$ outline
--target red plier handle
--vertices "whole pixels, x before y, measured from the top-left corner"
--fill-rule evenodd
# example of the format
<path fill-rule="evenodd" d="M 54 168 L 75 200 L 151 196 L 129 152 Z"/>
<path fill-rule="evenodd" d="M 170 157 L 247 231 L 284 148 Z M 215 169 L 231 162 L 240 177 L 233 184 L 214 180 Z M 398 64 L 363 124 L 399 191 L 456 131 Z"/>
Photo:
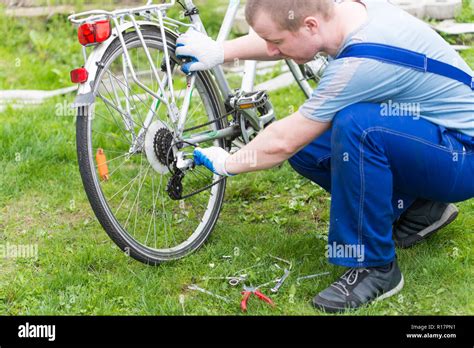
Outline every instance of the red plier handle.
<path fill-rule="evenodd" d="M 247 303 L 249 298 L 251 294 L 251 292 L 249 291 L 245 291 L 241 293 L 244 295 L 242 300 L 241 303 L 241 308 L 243 312 L 246 312 L 247 310 Z"/>
<path fill-rule="evenodd" d="M 271 305 L 271 306 L 275 306 L 274 302 L 268 297 L 266 296 L 258 290 L 257 289 L 254 293 L 258 298 Z"/>
<path fill-rule="evenodd" d="M 246 312 L 247 310 L 247 304 L 249 297 L 250 299 L 251 294 L 255 294 L 259 299 L 273 306 L 275 305 L 273 301 L 258 290 L 247 290 L 242 292 L 243 296 L 243 298 L 241 302 L 241 307 L 242 311 Z"/>

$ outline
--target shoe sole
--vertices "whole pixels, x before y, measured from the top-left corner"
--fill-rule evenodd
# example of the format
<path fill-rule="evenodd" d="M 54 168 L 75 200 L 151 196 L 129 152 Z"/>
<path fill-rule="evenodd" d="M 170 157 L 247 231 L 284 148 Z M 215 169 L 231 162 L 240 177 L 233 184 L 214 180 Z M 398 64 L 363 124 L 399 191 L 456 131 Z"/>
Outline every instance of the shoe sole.
<path fill-rule="evenodd" d="M 414 235 L 403 239 L 394 239 L 398 247 L 406 249 L 416 245 L 428 238 L 430 236 L 442 229 L 453 222 L 459 215 L 459 211 L 454 204 L 450 204 L 446 209 L 439 220 L 425 229 Z"/>
<path fill-rule="evenodd" d="M 401 275 L 401 279 L 399 284 L 393 289 L 387 292 L 376 298 L 373 302 L 378 302 L 393 296 L 400 292 L 403 288 L 405 283 L 404 284 L 404 279 L 403 275 Z"/>

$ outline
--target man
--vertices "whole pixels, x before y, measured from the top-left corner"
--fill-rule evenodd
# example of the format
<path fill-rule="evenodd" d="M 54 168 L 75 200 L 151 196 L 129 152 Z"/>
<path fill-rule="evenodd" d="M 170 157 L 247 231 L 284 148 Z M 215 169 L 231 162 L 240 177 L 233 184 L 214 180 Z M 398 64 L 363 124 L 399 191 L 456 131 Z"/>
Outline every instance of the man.
<path fill-rule="evenodd" d="M 271 125 L 242 150 L 232 155 L 219 148 L 199 149 L 195 150 L 195 163 L 204 165 L 218 174 L 228 176 L 271 168 L 288 160 L 297 172 L 317 183 L 332 194 L 329 239 L 329 245 L 335 248 L 353 246 L 342 250 L 364 250 L 364 255 L 329 253 L 330 263 L 350 268 L 341 278 L 314 298 L 313 305 L 331 313 L 360 307 L 368 303 L 394 295 L 402 289 L 404 281 L 396 260 L 395 245 L 406 247 L 414 245 L 453 221 L 457 215 L 456 207 L 450 203 L 474 198 L 474 91 L 470 86 L 441 74 L 420 71 L 407 66 L 368 57 L 342 57 L 350 45 L 361 43 L 374 43 L 421 53 L 432 59 L 449 64 L 460 76 L 473 76 L 472 70 L 448 44 L 425 24 L 385 1 L 366 0 L 335 3 L 331 0 L 248 0 L 246 10 L 247 21 L 258 35 L 249 35 L 220 45 L 191 29 L 178 40 L 177 56 L 194 57 L 193 61 L 182 68 L 186 71 L 203 70 L 236 59 L 265 60 L 291 58 L 301 64 L 312 60 L 318 52 L 326 52 L 332 59 L 312 97 L 295 113 Z M 257 155 L 257 166 L 239 160 L 249 150 Z"/>

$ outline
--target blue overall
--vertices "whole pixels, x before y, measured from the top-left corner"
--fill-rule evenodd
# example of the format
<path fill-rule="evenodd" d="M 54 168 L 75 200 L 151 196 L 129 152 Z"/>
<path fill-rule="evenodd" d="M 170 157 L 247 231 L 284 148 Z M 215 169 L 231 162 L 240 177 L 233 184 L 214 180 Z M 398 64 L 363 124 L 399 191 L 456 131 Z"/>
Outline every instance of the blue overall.
<path fill-rule="evenodd" d="M 332 194 L 329 239 L 329 245 L 338 245 L 364 246 L 364 258 L 329 256 L 329 261 L 334 264 L 349 267 L 374 267 L 387 265 L 395 259 L 395 247 L 392 237 L 392 224 L 418 198 L 441 202 L 460 202 L 474 197 L 474 138 L 433 123 L 409 113 L 401 117 L 387 117 L 381 104 L 359 103 L 341 110 L 333 120 L 332 129 L 315 140 L 288 161 L 297 172 L 318 184 Z M 374 59 L 452 78 L 474 88 L 473 78 L 455 67 L 429 59 L 420 54 L 385 45 L 371 44 L 356 44 L 347 47 L 336 59 L 354 57 Z"/>

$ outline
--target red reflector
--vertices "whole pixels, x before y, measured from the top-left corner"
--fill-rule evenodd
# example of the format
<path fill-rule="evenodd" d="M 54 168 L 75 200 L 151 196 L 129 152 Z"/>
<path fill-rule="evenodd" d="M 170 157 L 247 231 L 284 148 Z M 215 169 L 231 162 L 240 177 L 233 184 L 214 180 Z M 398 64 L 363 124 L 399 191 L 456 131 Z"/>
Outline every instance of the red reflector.
<path fill-rule="evenodd" d="M 111 26 L 110 21 L 106 20 L 102 20 L 94 23 L 86 23 L 80 26 L 78 30 L 78 38 L 80 43 L 85 46 L 91 45 L 103 42 L 109 38 L 111 34 Z"/>
<path fill-rule="evenodd" d="M 88 79 L 88 73 L 86 69 L 84 68 L 77 68 L 79 69 L 72 70 L 71 73 L 71 81 L 74 83 L 85 83 Z"/>

